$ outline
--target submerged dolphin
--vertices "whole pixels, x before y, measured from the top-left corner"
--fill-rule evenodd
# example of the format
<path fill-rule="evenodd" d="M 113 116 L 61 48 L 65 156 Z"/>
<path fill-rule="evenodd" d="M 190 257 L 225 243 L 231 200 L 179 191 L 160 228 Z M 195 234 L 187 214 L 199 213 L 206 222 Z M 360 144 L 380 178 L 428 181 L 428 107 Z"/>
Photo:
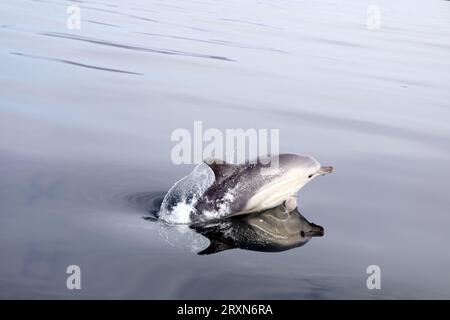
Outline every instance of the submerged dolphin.
<path fill-rule="evenodd" d="M 290 211 L 297 207 L 296 194 L 300 188 L 319 175 L 329 174 L 335 170 L 331 167 L 322 167 L 318 161 L 312 157 L 293 154 L 283 154 L 268 159 L 270 164 L 276 163 L 276 166 L 266 165 L 260 163 L 239 165 L 215 162 L 198 166 L 190 175 L 177 182 L 166 195 L 161 206 L 160 215 L 165 221 L 186 223 L 204 220 L 227 217 L 261 211 L 284 204 Z M 203 166 L 207 166 L 205 171 Z"/>
<path fill-rule="evenodd" d="M 230 249 L 237 248 L 254 251 L 273 252 L 283 251 L 302 246 L 306 243 L 313 237 L 318 237 L 323 236 L 324 230 L 322 227 L 309 222 L 295 209 L 288 212 L 284 206 L 279 206 L 260 213 L 253 213 L 243 216 L 229 218 L 215 222 L 201 222 L 190 225 L 191 229 L 211 240 L 209 246 L 198 253 L 200 255 L 204 255 L 211 254 Z"/>

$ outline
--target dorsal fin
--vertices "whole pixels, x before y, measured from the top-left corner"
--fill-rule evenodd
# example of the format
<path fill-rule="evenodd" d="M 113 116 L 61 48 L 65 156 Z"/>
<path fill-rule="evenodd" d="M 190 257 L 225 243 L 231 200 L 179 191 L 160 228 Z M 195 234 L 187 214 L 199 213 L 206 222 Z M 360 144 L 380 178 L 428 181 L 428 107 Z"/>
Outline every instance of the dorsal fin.
<path fill-rule="evenodd" d="M 205 159 L 204 162 L 211 168 L 214 173 L 215 177 L 215 183 L 219 183 L 230 176 L 236 171 L 237 167 L 237 166 L 233 164 L 229 164 L 221 160 L 215 159 Z"/>
<path fill-rule="evenodd" d="M 210 245 L 205 249 L 197 253 L 199 255 L 208 255 L 227 250 L 231 249 L 235 248 L 234 247 L 218 240 L 212 239 L 214 240 L 210 240 Z"/>

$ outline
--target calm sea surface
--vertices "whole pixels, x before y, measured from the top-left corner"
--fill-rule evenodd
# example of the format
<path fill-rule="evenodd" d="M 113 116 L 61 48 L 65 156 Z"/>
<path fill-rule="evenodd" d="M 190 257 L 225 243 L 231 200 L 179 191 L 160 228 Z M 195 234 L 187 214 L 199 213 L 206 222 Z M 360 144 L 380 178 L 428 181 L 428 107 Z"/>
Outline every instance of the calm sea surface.
<path fill-rule="evenodd" d="M 2 0 L 0 4 L 0 298 L 288 298 L 450 298 L 450 52 L 450 2 L 441 0 L 375 1 L 381 12 L 381 29 L 367 29 L 367 8 L 373 1 L 328 0 L 268 1 L 97 0 L 86 1 L 36 0 Z M 179 127 L 192 131 L 195 120 L 203 121 L 204 128 L 280 129 L 280 151 L 314 155 L 322 164 L 335 166 L 337 172 L 313 181 L 299 192 L 299 210 L 306 219 L 323 227 L 326 233 L 301 247 L 273 253 L 234 249 L 208 255 L 196 255 L 209 245 L 207 239 L 185 226 L 172 226 L 146 219 L 173 183 L 191 171 L 193 166 L 172 164 L 170 134 Z M 81 290 L 66 289 L 67 265 L 78 265 L 81 269 Z M 381 290 L 367 290 L 367 266 L 378 265 L 381 269 Z M 73 31 L 66 26 L 70 4 L 81 8 L 81 28 Z"/>

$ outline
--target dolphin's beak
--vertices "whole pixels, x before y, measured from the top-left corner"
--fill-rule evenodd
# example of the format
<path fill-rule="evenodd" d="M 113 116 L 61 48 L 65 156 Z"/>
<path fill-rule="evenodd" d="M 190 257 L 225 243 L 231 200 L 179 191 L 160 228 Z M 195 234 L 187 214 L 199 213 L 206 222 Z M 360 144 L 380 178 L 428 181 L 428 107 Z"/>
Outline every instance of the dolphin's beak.
<path fill-rule="evenodd" d="M 325 175 L 331 173 L 335 171 L 333 167 L 329 166 L 323 166 L 325 167 L 321 167 L 315 174 L 317 176 L 321 175 Z"/>

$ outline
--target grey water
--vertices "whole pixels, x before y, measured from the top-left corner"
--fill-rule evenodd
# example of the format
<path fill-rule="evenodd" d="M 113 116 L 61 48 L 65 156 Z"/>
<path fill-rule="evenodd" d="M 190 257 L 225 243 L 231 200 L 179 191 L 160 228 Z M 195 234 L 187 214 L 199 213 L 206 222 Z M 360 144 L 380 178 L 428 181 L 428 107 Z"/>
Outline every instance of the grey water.
<path fill-rule="evenodd" d="M 376 299 L 450 299 L 450 201 L 448 183 L 450 176 L 450 2 L 438 0 L 360 1 L 342 0 L 218 1 L 98 0 L 74 1 L 51 0 L 4 0 L 0 2 L 0 298 L 94 299 L 99 298 L 208 299 L 335 299 L 339 298 Z M 207 255 L 196 254 L 209 246 L 209 240 L 188 226 L 163 224 L 151 218 L 167 189 L 193 169 L 193 165 L 175 165 L 171 160 L 171 133 L 180 127 L 192 131 L 194 120 L 202 121 L 205 128 L 280 129 L 280 151 L 314 155 L 322 164 L 336 167 L 334 174 L 317 178 L 299 192 L 299 212 L 310 222 L 322 226 L 325 232 L 302 246 L 279 252 L 265 252 L 236 248 Z M 81 290 L 67 290 L 67 266 L 78 265 L 81 270 Z M 381 272 L 381 289 L 368 290 L 367 283 L 369 265 L 379 265 Z M 81 17 L 80 29 L 67 28 L 67 6 L 79 5 Z M 380 8 L 380 28 L 368 28 L 367 6 L 375 4 Z"/>

